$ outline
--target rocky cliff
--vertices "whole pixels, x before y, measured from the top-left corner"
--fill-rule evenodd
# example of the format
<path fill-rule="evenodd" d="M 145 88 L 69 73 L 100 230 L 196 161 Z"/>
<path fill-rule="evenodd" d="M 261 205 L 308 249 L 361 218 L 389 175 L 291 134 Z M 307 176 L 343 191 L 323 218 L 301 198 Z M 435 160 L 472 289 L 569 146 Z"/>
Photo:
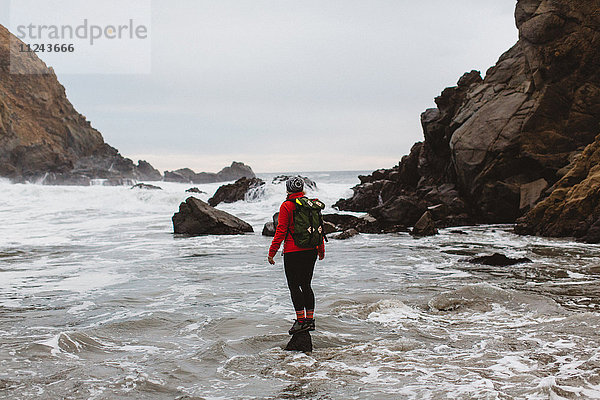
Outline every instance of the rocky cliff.
<path fill-rule="evenodd" d="M 336 204 L 341 210 L 367 211 L 383 223 L 413 225 L 425 210 L 430 209 L 439 226 L 471 223 L 512 223 L 548 194 L 548 190 L 569 172 L 573 161 L 600 132 L 600 6 L 600 0 L 518 0 L 515 15 L 520 40 L 500 58 L 496 65 L 488 70 L 484 80 L 476 70 L 465 74 L 455 87 L 446 88 L 435 100 L 437 108 L 427 110 L 420 116 L 425 140 L 416 144 L 397 166 L 362 177 L 351 199 L 341 200 Z"/>
<path fill-rule="evenodd" d="M 161 178 L 161 174 L 142 160 L 136 165 L 130 160 L 121 156 L 118 151 L 105 143 L 101 134 L 93 128 L 87 119 L 77 112 L 67 98 L 64 87 L 59 83 L 53 70 L 49 68 L 33 53 L 21 53 L 18 44 L 22 43 L 0 24 L 0 176 L 7 177 L 17 181 L 46 178 L 46 183 L 67 184 L 88 184 L 91 178 L 108 178 L 116 182 L 123 179 L 139 179 L 156 180 Z"/>
<path fill-rule="evenodd" d="M 581 155 L 577 157 L 569 171 L 554 187 L 549 197 L 538 203 L 532 210 L 519 220 L 515 230 L 519 233 L 558 237 L 573 236 L 589 243 L 600 243 L 600 134 L 593 143 L 588 146 Z"/>

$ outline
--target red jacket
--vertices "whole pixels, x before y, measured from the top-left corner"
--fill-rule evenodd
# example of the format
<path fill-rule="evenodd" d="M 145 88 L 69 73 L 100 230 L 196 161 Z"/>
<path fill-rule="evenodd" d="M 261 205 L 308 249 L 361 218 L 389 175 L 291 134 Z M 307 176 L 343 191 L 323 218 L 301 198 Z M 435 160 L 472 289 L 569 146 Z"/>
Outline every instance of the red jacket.
<path fill-rule="evenodd" d="M 277 228 L 269 250 L 269 254 L 270 258 L 275 256 L 282 242 L 285 240 L 283 249 L 283 253 L 308 250 L 314 249 L 312 248 L 299 248 L 294 242 L 292 235 L 294 231 L 293 216 L 293 212 L 296 208 L 296 204 L 294 202 L 284 201 L 280 207 Z M 302 192 L 289 194 L 287 200 L 300 198 L 306 195 Z M 324 242 L 319 246 L 317 246 L 318 253 L 320 257 L 324 257 Z"/>

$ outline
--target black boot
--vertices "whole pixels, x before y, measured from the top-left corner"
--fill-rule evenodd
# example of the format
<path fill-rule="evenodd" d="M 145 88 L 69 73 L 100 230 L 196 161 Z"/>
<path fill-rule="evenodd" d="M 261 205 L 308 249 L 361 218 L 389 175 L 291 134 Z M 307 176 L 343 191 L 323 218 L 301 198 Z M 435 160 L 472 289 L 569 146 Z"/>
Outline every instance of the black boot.
<path fill-rule="evenodd" d="M 306 329 L 309 331 L 314 331 L 315 329 L 315 320 L 311 318 L 312 319 L 305 319 L 304 322 L 304 326 L 305 324 L 308 328 Z"/>
<path fill-rule="evenodd" d="M 292 327 L 290 329 L 288 334 L 293 335 L 297 333 L 309 330 L 309 326 L 305 321 L 304 319 L 300 320 L 296 319 Z"/>

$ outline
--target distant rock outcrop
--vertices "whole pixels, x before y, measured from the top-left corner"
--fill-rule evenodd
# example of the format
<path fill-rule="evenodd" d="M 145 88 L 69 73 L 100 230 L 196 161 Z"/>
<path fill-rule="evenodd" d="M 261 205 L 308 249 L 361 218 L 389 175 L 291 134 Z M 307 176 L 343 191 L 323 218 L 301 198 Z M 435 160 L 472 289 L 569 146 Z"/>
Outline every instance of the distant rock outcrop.
<path fill-rule="evenodd" d="M 141 180 L 150 181 L 160 181 L 163 179 L 162 174 L 149 163 L 144 160 L 138 160 L 137 171 L 139 175 Z"/>
<path fill-rule="evenodd" d="M 77 112 L 67 98 L 64 87 L 59 83 L 53 70 L 49 68 L 33 53 L 23 53 L 17 49 L 21 42 L 4 27 L 0 25 L 0 176 L 7 177 L 15 181 L 42 181 L 47 184 L 89 185 L 92 178 L 149 180 L 156 177 L 152 167 L 142 160 L 137 166 L 130 160 L 121 156 L 118 151 L 105 143 L 101 134 L 93 128 L 87 119 Z"/>
<path fill-rule="evenodd" d="M 199 184 L 223 182 L 230 181 L 234 181 L 244 177 L 247 178 L 255 178 L 255 175 L 251 168 L 243 163 L 234 161 L 229 167 L 226 167 L 217 173 L 211 173 L 203 172 L 197 173 L 188 168 L 179 169 L 174 171 L 165 171 L 164 178 L 165 181 L 174 182 Z"/>
<path fill-rule="evenodd" d="M 341 210 L 369 212 L 382 225 L 413 225 L 426 210 L 430 210 L 438 226 L 449 226 L 473 223 L 513 223 L 549 193 L 546 187 L 553 187 L 569 170 L 570 163 L 600 132 L 600 24 L 598 0 L 518 0 L 515 13 L 516 23 L 519 30 L 519 42 L 499 58 L 496 65 L 488 70 L 484 80 L 476 70 L 460 78 L 457 86 L 445 89 L 435 100 L 437 108 L 426 110 L 421 116 L 425 141 L 415 145 L 396 167 L 360 177 L 361 183 L 354 188 L 354 196 L 335 205 Z M 533 232 L 545 232 L 543 227 L 532 227 L 523 229 Z M 574 228 L 566 227 L 555 232 L 562 235 Z M 589 227 L 596 221 L 586 221 Z"/>
<path fill-rule="evenodd" d="M 263 180 L 258 178 L 246 178 L 244 177 L 239 179 L 234 183 L 221 186 L 208 201 L 209 204 L 214 207 L 222 202 L 229 203 L 244 200 L 249 192 L 250 190 L 258 188 L 266 184 Z"/>
<path fill-rule="evenodd" d="M 210 234 L 215 235 L 229 235 L 242 234 L 248 232 L 253 232 L 252 226 L 232 215 L 212 207 L 206 203 L 194 197 L 189 197 L 186 201 L 180 204 L 179 211 L 172 218 L 175 234 L 197 235 Z"/>

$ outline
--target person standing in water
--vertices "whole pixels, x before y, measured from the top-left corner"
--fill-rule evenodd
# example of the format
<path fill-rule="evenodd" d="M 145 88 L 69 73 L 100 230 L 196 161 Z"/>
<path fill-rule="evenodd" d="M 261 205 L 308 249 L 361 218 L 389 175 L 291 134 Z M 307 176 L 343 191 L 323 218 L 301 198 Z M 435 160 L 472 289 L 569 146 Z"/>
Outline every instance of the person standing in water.
<path fill-rule="evenodd" d="M 268 253 L 268 261 L 272 266 L 275 262 L 274 257 L 283 241 L 283 254 L 285 274 L 296 314 L 296 319 L 288 334 L 292 335 L 299 332 L 315 330 L 314 312 L 315 304 L 315 299 L 311 284 L 316 259 L 324 260 L 324 242 L 322 232 L 322 219 L 317 229 L 320 241 L 317 245 L 308 247 L 300 247 L 294 239 L 295 227 L 294 220 L 295 210 L 306 203 L 316 209 L 315 204 L 319 206 L 319 211 L 325 206 L 317 200 L 307 200 L 304 191 L 304 181 L 297 176 L 286 181 L 287 198 L 280 207 L 277 228 Z M 309 227 L 308 231 L 315 230 Z"/>

